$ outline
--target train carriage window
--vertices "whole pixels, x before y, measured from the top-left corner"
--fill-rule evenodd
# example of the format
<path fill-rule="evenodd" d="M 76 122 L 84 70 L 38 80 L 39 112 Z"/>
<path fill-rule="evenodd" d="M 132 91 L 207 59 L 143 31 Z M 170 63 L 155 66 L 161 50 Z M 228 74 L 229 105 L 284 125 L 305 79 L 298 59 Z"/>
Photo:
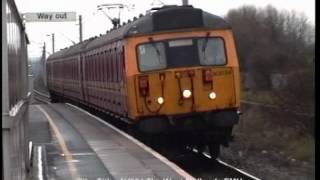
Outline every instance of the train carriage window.
<path fill-rule="evenodd" d="M 97 55 L 97 81 L 99 81 L 100 83 L 101 79 L 101 57 L 99 52 Z"/>
<path fill-rule="evenodd" d="M 122 78 L 123 68 L 123 56 L 122 58 L 123 54 L 123 48 L 122 46 L 118 53 L 118 58 L 119 56 L 118 63 L 118 70 L 119 82 L 122 81 L 123 76 Z"/>
<path fill-rule="evenodd" d="M 91 56 L 90 54 L 88 57 L 88 80 L 91 81 L 92 79 L 92 73 L 91 68 L 92 70 L 91 66 L 92 62 L 91 59 L 92 61 Z"/>
<path fill-rule="evenodd" d="M 72 76 L 74 77 L 71 79 L 75 80 L 75 73 L 76 75 L 75 70 L 75 61 L 73 59 L 72 63 L 72 67 L 73 71 L 72 70 L 73 74 Z"/>
<path fill-rule="evenodd" d="M 98 52 L 96 55 L 96 69 L 95 67 L 96 73 L 96 81 L 98 81 L 99 83 L 100 79 L 100 57 Z"/>
<path fill-rule="evenodd" d="M 88 79 L 88 71 L 87 67 L 88 69 L 87 60 L 88 60 L 86 55 L 85 57 L 84 55 L 84 61 L 83 62 L 84 66 L 83 70 L 84 74 L 84 81 L 87 81 Z"/>
<path fill-rule="evenodd" d="M 103 80 L 103 56 L 101 52 L 99 54 L 99 81 L 102 82 Z"/>
<path fill-rule="evenodd" d="M 93 64 L 94 66 L 93 62 L 94 58 L 93 60 L 93 55 L 90 56 L 90 62 L 89 60 L 90 64 L 90 81 L 93 81 L 94 80 L 94 76 L 93 67 L 94 67 Z"/>
<path fill-rule="evenodd" d="M 113 75 L 114 73 L 113 81 L 116 82 L 117 82 L 117 52 L 115 47 L 114 51 L 113 62 Z"/>
<path fill-rule="evenodd" d="M 69 60 L 67 60 L 64 67 L 65 71 L 64 69 L 66 79 L 70 79 L 70 63 L 67 61 Z"/>
<path fill-rule="evenodd" d="M 67 74 L 69 81 L 71 79 L 72 75 L 72 71 L 71 67 L 70 58 L 67 62 L 67 66 L 65 67 L 66 69 Z"/>
<path fill-rule="evenodd" d="M 139 45 L 138 48 L 138 52 L 139 66 L 141 71 L 146 71 L 157 70 L 166 68 L 167 65 L 166 60 L 165 48 L 164 43 L 160 42 L 156 42 L 158 43 L 152 43 Z"/>
<path fill-rule="evenodd" d="M 84 68 L 83 68 L 85 76 L 84 75 L 84 80 L 87 81 L 88 81 L 88 62 L 87 64 L 88 60 L 88 56 L 85 56 L 84 63 Z"/>
<path fill-rule="evenodd" d="M 103 52 L 101 52 L 100 55 L 100 81 L 103 82 L 104 80 L 104 70 L 103 72 L 104 60 L 103 62 L 104 58 Z"/>
<path fill-rule="evenodd" d="M 90 67 L 90 81 L 93 81 L 93 55 L 90 55 L 89 65 Z"/>
<path fill-rule="evenodd" d="M 60 66 L 62 70 L 61 71 L 61 78 L 65 79 L 66 77 L 67 79 L 67 74 L 68 72 L 66 70 L 67 63 L 63 61 L 61 63 L 60 61 Z"/>
<path fill-rule="evenodd" d="M 91 81 L 94 81 L 94 70 L 93 72 L 94 66 L 94 55 L 91 55 L 90 66 L 91 77 Z"/>
<path fill-rule="evenodd" d="M 71 76 L 70 76 L 73 81 L 74 77 L 73 79 L 74 76 L 74 70 L 73 65 L 73 61 L 71 58 L 70 62 L 71 74 Z"/>
<path fill-rule="evenodd" d="M 67 61 L 67 66 L 65 68 L 66 71 L 65 71 L 67 74 L 66 73 L 68 81 L 70 78 L 71 80 L 71 76 L 72 70 L 70 64 L 70 60 Z"/>
<path fill-rule="evenodd" d="M 72 63 L 72 67 L 73 71 L 71 72 L 73 72 L 72 77 L 73 80 L 75 80 L 75 73 L 76 75 L 75 70 L 75 60 L 73 58 Z"/>
<path fill-rule="evenodd" d="M 114 51 L 115 53 L 115 64 L 114 65 L 115 69 L 114 67 L 115 73 L 115 82 L 118 82 L 119 77 L 118 73 L 119 71 L 118 66 L 119 62 L 118 64 L 119 58 L 118 54 L 119 55 L 117 48 L 116 47 Z"/>
<path fill-rule="evenodd" d="M 124 47 L 122 47 L 121 58 L 122 68 L 121 75 L 122 79 L 120 80 L 123 80 L 125 76 L 125 62 L 124 51 L 125 51 Z"/>
<path fill-rule="evenodd" d="M 92 67 L 92 55 L 89 55 L 88 64 L 88 69 L 89 81 L 92 81 L 92 69 L 91 71 Z"/>
<path fill-rule="evenodd" d="M 121 56 L 122 52 L 123 51 L 119 50 L 118 55 L 118 81 L 119 83 L 122 79 L 122 74 L 121 76 L 122 72 L 121 74 L 122 70 L 122 60 Z"/>
<path fill-rule="evenodd" d="M 71 61 L 72 73 L 72 79 L 75 80 L 75 64 L 74 60 Z"/>
<path fill-rule="evenodd" d="M 94 81 L 95 80 L 95 76 L 94 78 L 95 74 L 94 70 L 95 66 L 94 59 L 94 55 L 91 55 L 91 70 L 90 68 L 91 74 L 91 81 Z"/>
<path fill-rule="evenodd" d="M 108 51 L 107 56 L 106 66 L 107 76 L 107 82 L 110 82 L 110 78 L 111 76 L 110 71 L 110 67 L 109 69 L 110 65 L 110 51 Z"/>
<path fill-rule="evenodd" d="M 71 58 L 70 65 L 71 70 L 72 69 L 71 74 L 71 78 L 73 81 L 74 77 L 74 68 L 73 61 Z"/>
<path fill-rule="evenodd" d="M 112 82 L 112 73 L 111 71 L 112 67 L 111 66 L 112 62 L 111 64 L 112 58 L 111 49 L 109 50 L 108 63 L 108 70 L 109 76 L 108 81 L 111 82 Z"/>
<path fill-rule="evenodd" d="M 78 76 L 79 68 L 78 70 L 79 64 L 78 66 L 79 62 L 77 58 L 75 61 L 75 71 L 76 75 L 75 73 L 75 79 L 78 80 Z"/>
<path fill-rule="evenodd" d="M 115 57 L 116 59 L 115 52 L 116 51 L 112 50 L 112 56 L 111 65 L 111 69 L 112 77 L 111 82 L 115 82 L 116 75 L 115 74 L 116 69 L 115 68 L 115 61 L 116 61 Z"/>
<path fill-rule="evenodd" d="M 96 59 L 97 63 L 96 63 L 97 77 L 97 81 L 100 81 L 101 74 L 100 67 L 100 55 L 98 52 L 96 56 L 97 58 Z"/>
<path fill-rule="evenodd" d="M 61 71 L 61 77 L 62 79 L 66 79 L 67 77 L 66 64 L 66 62 L 61 62 L 60 65 L 62 68 L 61 67 L 62 71 L 61 69 L 62 73 Z"/>
<path fill-rule="evenodd" d="M 100 81 L 103 82 L 104 80 L 104 70 L 103 72 L 104 60 L 103 62 L 104 58 L 103 52 L 100 52 Z"/>
<path fill-rule="evenodd" d="M 69 69 L 67 70 L 71 69 L 70 74 L 70 78 L 72 81 L 73 77 L 73 69 L 72 60 L 68 60 L 70 61 L 69 64 Z"/>
<path fill-rule="evenodd" d="M 75 76 L 76 72 L 75 69 L 76 71 L 75 66 L 75 60 L 73 58 L 72 62 L 73 74 L 73 78 L 71 79 L 75 80 Z"/>
<path fill-rule="evenodd" d="M 94 81 L 95 79 L 95 70 L 94 72 L 95 65 L 95 61 L 94 63 L 95 58 L 93 54 L 91 57 L 91 70 L 90 68 L 91 72 L 91 79 L 92 77 L 91 81 Z"/>
<path fill-rule="evenodd" d="M 92 64 L 91 68 L 92 74 L 92 81 L 96 81 L 96 56 L 94 53 L 92 56 Z"/>
<path fill-rule="evenodd" d="M 225 51 L 224 42 L 222 38 L 200 38 L 202 39 L 198 39 L 198 49 L 200 61 L 201 66 L 202 65 L 222 65 L 226 64 L 226 58 Z"/>
<path fill-rule="evenodd" d="M 88 65 L 87 69 L 88 71 L 88 80 L 91 81 L 91 55 L 89 55 L 88 58 L 88 63 L 87 61 Z"/>
<path fill-rule="evenodd" d="M 107 51 L 104 51 L 103 61 L 103 65 L 104 77 L 104 82 L 107 82 L 108 75 L 107 70 L 107 59 L 108 61 L 107 56 Z"/>
<path fill-rule="evenodd" d="M 101 64 L 102 66 L 101 61 L 101 54 L 99 53 L 97 54 L 98 60 L 98 81 L 101 82 L 102 80 L 102 73 Z"/>
<path fill-rule="evenodd" d="M 98 75 L 99 71 L 98 66 L 99 66 L 98 61 L 98 54 L 95 54 L 94 64 L 95 63 L 94 69 L 95 77 L 95 81 L 98 81 L 99 79 L 99 73 Z"/>
<path fill-rule="evenodd" d="M 109 78 L 110 82 L 113 82 L 113 76 L 114 78 L 113 71 L 113 53 L 111 49 L 110 48 L 110 53 L 109 66 L 110 80 Z"/>
<path fill-rule="evenodd" d="M 68 74 L 68 79 L 71 79 L 72 77 L 72 67 L 70 62 L 71 62 L 69 58 L 68 62 L 68 66 L 66 67 L 66 71 Z"/>
<path fill-rule="evenodd" d="M 60 63 L 61 68 L 62 66 L 61 70 L 62 68 L 61 73 L 61 78 L 66 79 L 68 74 L 67 70 L 66 72 L 67 62 L 63 61 L 61 62 Z"/>

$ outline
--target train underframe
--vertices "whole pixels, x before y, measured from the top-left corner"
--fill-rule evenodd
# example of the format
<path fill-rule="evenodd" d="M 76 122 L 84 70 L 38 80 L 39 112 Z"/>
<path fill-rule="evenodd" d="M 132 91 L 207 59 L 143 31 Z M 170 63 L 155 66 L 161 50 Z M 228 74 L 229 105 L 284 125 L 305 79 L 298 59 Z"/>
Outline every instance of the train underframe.
<path fill-rule="evenodd" d="M 175 116 L 159 116 L 146 118 L 137 124 L 139 130 L 145 135 L 151 137 L 154 143 L 160 146 L 171 146 L 171 148 L 184 148 L 186 147 L 195 148 L 199 151 L 208 151 L 213 159 L 218 158 L 220 151 L 220 144 L 228 148 L 229 142 L 233 139 L 232 132 L 233 126 L 238 123 L 239 117 L 237 109 L 226 109 L 228 110 L 223 110 L 191 114 Z"/>

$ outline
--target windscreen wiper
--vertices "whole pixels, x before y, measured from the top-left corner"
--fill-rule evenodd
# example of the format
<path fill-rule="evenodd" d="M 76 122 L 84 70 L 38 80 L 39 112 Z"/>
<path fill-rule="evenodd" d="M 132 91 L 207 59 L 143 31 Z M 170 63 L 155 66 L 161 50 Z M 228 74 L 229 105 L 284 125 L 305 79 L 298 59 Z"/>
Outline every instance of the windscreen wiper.
<path fill-rule="evenodd" d="M 207 32 L 204 43 L 202 47 L 202 52 L 206 52 L 205 51 L 207 47 L 208 39 L 209 41 L 210 32 Z"/>
<path fill-rule="evenodd" d="M 161 64 L 161 55 L 160 51 L 156 45 L 155 46 L 155 42 L 154 42 L 152 37 L 149 37 L 149 41 L 154 49 L 155 49 L 158 57 L 159 64 Z"/>

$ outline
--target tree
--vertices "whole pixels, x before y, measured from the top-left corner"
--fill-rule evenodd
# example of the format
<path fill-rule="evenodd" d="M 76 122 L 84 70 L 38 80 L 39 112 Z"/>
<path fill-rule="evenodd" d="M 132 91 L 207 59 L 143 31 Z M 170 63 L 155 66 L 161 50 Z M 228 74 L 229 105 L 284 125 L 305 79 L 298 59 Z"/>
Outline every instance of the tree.
<path fill-rule="evenodd" d="M 257 85 L 251 88 L 256 91 L 263 90 L 267 90 L 271 92 L 276 103 L 283 108 L 292 110 L 299 113 L 312 114 L 314 107 L 314 85 L 313 81 L 314 65 L 313 60 L 315 56 L 314 41 L 315 34 L 314 26 L 309 23 L 307 17 L 303 14 L 299 14 L 294 11 L 280 11 L 270 5 L 263 8 L 257 8 L 253 6 L 243 6 L 237 9 L 232 9 L 227 13 L 226 18 L 230 23 L 233 29 L 236 39 L 240 63 L 240 68 L 242 72 L 249 73 Z M 287 86 L 282 89 L 272 89 L 271 75 L 277 73 L 286 75 Z"/>

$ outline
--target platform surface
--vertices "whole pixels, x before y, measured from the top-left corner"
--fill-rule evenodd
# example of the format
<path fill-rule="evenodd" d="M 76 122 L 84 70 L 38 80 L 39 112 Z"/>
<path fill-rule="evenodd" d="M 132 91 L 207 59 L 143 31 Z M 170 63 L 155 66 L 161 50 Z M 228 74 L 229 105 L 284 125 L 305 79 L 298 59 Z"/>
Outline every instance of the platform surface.
<path fill-rule="evenodd" d="M 147 179 L 151 180 L 160 179 L 169 179 L 173 180 L 188 179 L 193 179 L 191 176 L 161 156 L 139 142 L 132 140 L 130 136 L 120 133 L 97 118 L 82 110 L 68 104 L 58 103 L 54 104 L 44 104 L 30 105 L 30 113 L 29 136 L 34 145 L 40 145 L 45 147 L 45 157 L 48 164 L 44 168 L 47 173 L 47 179 L 68 179 L 95 180 L 120 179 L 124 180 L 135 179 Z"/>

